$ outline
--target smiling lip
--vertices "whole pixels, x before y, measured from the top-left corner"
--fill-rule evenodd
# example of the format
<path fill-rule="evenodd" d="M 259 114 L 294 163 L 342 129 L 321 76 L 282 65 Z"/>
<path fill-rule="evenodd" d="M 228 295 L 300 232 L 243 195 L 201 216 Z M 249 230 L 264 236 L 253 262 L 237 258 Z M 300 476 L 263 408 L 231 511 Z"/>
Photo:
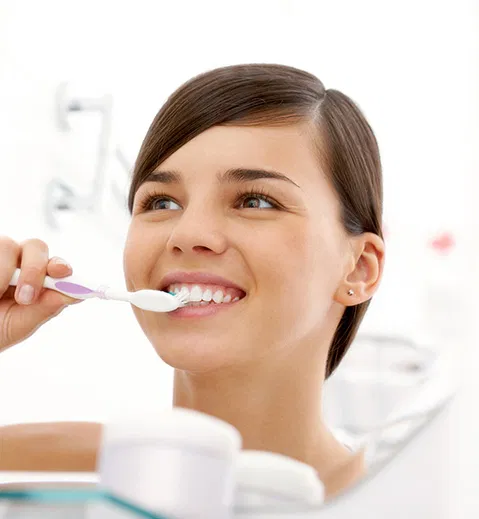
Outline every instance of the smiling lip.
<path fill-rule="evenodd" d="M 229 308 L 233 308 L 237 305 L 241 305 L 243 299 L 235 302 L 215 304 L 210 303 L 210 304 L 203 306 L 188 306 L 182 307 L 172 312 L 170 312 L 166 315 L 171 319 L 187 319 L 203 317 L 213 316 L 221 312 L 225 311 Z"/>
<path fill-rule="evenodd" d="M 240 300 L 246 296 L 246 291 L 238 285 L 227 279 L 214 274 L 203 272 L 187 272 L 177 271 L 166 274 L 161 281 L 160 290 L 166 290 L 171 284 L 193 284 L 214 285 L 226 288 L 233 288 L 239 290 L 243 295 Z M 212 316 L 236 305 L 241 301 L 227 303 L 213 304 L 202 306 L 188 306 L 180 308 L 168 314 L 169 317 L 178 319 L 187 318 L 194 318 Z"/>
<path fill-rule="evenodd" d="M 160 286 L 160 290 L 166 290 L 168 286 L 175 283 L 195 284 L 215 285 L 227 288 L 234 288 L 240 290 L 244 293 L 247 293 L 243 288 L 229 280 L 220 276 L 214 274 L 203 272 L 185 272 L 177 271 L 175 272 L 170 272 L 163 277 Z"/>

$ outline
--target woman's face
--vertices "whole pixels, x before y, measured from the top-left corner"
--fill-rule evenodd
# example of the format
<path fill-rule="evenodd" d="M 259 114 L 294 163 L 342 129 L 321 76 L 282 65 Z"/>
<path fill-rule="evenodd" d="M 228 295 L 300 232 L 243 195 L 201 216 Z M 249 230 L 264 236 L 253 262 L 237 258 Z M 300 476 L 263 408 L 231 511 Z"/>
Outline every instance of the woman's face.
<path fill-rule="evenodd" d="M 347 236 L 340 223 L 338 201 L 318 163 L 307 125 L 283 127 L 249 127 L 217 126 L 204 132 L 183 146 L 160 165 L 151 179 L 140 186 L 135 197 L 132 219 L 124 250 L 124 268 L 128 290 L 151 289 L 173 290 L 187 287 L 194 299 L 215 299 L 207 304 L 170 313 L 153 313 L 132 307 L 140 325 L 162 359 L 175 368 L 197 373 L 293 356 L 305 345 L 317 343 L 340 309 L 335 297 L 350 255 Z"/>

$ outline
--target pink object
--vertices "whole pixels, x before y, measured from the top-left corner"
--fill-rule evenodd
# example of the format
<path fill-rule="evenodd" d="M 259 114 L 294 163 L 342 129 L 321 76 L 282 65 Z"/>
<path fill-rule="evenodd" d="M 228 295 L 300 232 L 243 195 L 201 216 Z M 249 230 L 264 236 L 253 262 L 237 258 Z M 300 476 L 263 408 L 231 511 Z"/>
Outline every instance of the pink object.
<path fill-rule="evenodd" d="M 440 253 L 445 254 L 449 253 L 455 246 L 455 241 L 452 233 L 445 232 L 434 238 L 430 243 L 430 246 L 435 250 Z"/>
<path fill-rule="evenodd" d="M 242 299 L 234 302 L 217 304 L 210 304 L 202 306 L 185 306 L 178 309 L 168 314 L 170 318 L 179 319 L 197 318 L 204 317 L 214 316 L 220 312 L 223 312 L 241 303 Z"/>

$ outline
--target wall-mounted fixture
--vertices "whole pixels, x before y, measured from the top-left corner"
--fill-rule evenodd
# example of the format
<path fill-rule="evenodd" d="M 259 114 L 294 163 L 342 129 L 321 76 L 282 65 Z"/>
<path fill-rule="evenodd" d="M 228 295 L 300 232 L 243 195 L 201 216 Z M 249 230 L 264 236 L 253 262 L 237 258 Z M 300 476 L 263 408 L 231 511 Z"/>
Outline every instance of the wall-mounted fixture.
<path fill-rule="evenodd" d="M 64 211 L 86 211 L 99 214 L 104 191 L 107 189 L 106 178 L 107 163 L 112 159 L 117 161 L 129 174 L 130 166 L 125 156 L 119 148 L 114 145 L 112 135 L 113 95 L 108 93 L 91 97 L 74 95 L 70 83 L 64 82 L 59 85 L 56 93 L 55 114 L 60 131 L 67 132 L 73 131 L 71 120 L 73 114 L 97 112 L 101 115 L 101 124 L 96 157 L 95 169 L 92 184 L 86 195 L 79 195 L 73 186 L 64 178 L 55 177 L 47 184 L 45 202 L 45 216 L 47 224 L 54 229 L 59 229 L 58 214 Z M 126 196 L 113 183 L 107 187 L 111 190 L 114 199 L 122 209 L 126 209 Z"/>

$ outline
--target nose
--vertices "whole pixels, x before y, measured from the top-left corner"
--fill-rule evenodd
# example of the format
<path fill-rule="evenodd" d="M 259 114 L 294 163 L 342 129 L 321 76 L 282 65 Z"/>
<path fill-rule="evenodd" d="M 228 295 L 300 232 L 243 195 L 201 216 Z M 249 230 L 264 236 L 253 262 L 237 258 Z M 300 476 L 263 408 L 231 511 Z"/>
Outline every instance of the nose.
<path fill-rule="evenodd" d="M 206 208 L 206 203 L 195 209 L 191 206 L 187 208 L 174 224 L 170 234 L 166 245 L 166 249 L 174 254 L 178 254 L 182 253 L 189 254 L 193 253 L 212 254 L 221 254 L 227 249 L 227 239 L 225 235 L 221 220 L 221 216 Z"/>

